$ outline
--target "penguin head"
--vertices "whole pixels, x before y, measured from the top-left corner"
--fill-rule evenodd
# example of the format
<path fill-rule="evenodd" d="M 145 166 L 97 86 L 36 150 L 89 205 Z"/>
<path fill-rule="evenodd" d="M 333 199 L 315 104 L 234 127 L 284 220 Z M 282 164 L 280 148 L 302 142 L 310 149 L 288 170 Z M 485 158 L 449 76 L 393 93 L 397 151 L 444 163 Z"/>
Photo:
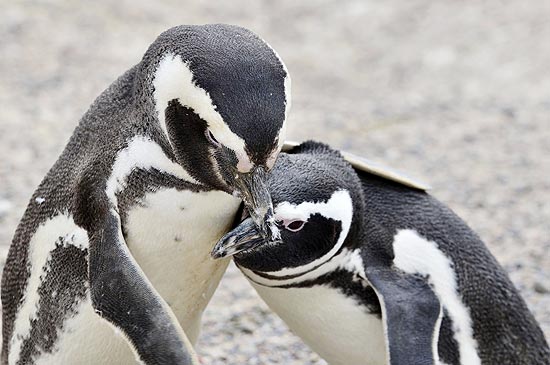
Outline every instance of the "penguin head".
<path fill-rule="evenodd" d="M 278 233 L 272 219 L 273 210 L 270 195 L 265 185 L 268 173 L 272 168 L 285 140 L 285 124 L 290 104 L 290 79 L 285 66 L 275 51 L 263 40 L 248 30 L 240 27 L 220 24 L 200 26 L 181 26 L 170 29 L 159 36 L 146 53 L 140 67 L 141 82 L 148 86 L 142 100 L 151 102 L 149 108 L 176 159 L 196 181 L 210 188 L 224 191 L 242 198 L 254 221 L 264 237 L 275 239 Z"/>
<path fill-rule="evenodd" d="M 281 154 L 269 179 L 268 186 L 272 196 L 274 207 L 274 217 L 280 230 L 281 242 L 271 243 L 262 238 L 249 217 L 245 219 L 235 229 L 224 236 L 218 243 L 212 252 L 213 257 L 223 257 L 233 255 L 237 264 L 251 270 L 277 276 L 302 273 L 327 262 L 343 248 L 355 244 L 363 205 L 361 186 L 351 166 L 345 162 L 339 153 L 330 149 L 325 145 L 314 142 L 306 142 L 295 149 L 293 154 Z"/>

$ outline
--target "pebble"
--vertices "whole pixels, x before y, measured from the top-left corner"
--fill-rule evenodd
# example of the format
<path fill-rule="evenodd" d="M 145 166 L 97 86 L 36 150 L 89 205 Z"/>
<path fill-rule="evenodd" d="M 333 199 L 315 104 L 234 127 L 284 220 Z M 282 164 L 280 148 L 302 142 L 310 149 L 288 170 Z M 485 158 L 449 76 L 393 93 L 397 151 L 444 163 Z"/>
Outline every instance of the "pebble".
<path fill-rule="evenodd" d="M 10 212 L 12 208 L 12 204 L 10 201 L 6 200 L 0 199 L 0 220 Z"/>
<path fill-rule="evenodd" d="M 550 290 L 547 285 L 544 284 L 540 282 L 535 282 L 533 289 L 535 290 L 535 292 L 542 294 L 546 294 L 550 293 Z"/>

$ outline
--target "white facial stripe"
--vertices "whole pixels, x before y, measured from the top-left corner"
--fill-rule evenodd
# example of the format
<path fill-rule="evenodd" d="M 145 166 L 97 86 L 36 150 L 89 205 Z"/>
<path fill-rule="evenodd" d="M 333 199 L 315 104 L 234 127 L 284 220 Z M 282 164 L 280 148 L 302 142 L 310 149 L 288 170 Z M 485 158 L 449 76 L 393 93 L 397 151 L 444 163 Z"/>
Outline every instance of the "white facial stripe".
<path fill-rule="evenodd" d="M 64 246 L 72 245 L 82 250 L 88 248 L 88 236 L 85 230 L 76 225 L 72 217 L 67 214 L 60 214 L 46 221 L 39 226 L 29 242 L 29 246 L 28 261 L 30 265 L 30 275 L 28 279 L 24 297 L 16 318 L 10 347 L 9 364 L 15 364 L 19 357 L 21 349 L 24 339 L 30 336 L 31 326 L 31 321 L 37 318 L 37 314 L 39 310 L 39 298 L 38 290 L 42 282 L 43 277 L 49 270 L 49 264 L 51 257 L 51 253 L 56 247 L 57 243 L 62 236 Z"/>
<path fill-rule="evenodd" d="M 238 159 L 238 169 L 242 172 L 249 172 L 253 165 L 245 151 L 245 143 L 243 139 L 232 132 L 216 109 L 209 94 L 195 83 L 193 75 L 187 64 L 182 61 L 181 56 L 167 53 L 160 62 L 154 77 L 153 84 L 155 89 L 154 93 L 155 105 L 161 127 L 166 135 L 168 136 L 165 118 L 165 111 L 169 101 L 176 99 L 184 106 L 191 108 L 197 114 L 207 123 L 210 130 L 214 136 L 220 143 L 234 151 Z"/>
<path fill-rule="evenodd" d="M 266 162 L 266 165 L 268 169 L 272 169 L 280 152 L 282 148 L 283 144 L 280 143 L 281 139 L 280 138 L 285 136 L 281 136 L 281 132 L 279 136 L 279 141 L 277 146 L 275 147 L 269 156 Z"/>
<path fill-rule="evenodd" d="M 284 82 L 285 84 L 285 119 L 284 119 L 280 130 L 277 139 L 278 142 L 271 153 L 266 162 L 267 167 L 270 169 L 273 167 L 279 154 L 283 147 L 286 139 L 286 129 L 289 111 L 291 102 L 290 99 L 290 79 L 288 72 Z"/>
<path fill-rule="evenodd" d="M 285 73 L 284 83 L 285 101 L 285 118 L 279 132 L 278 140 L 278 144 L 268 159 L 267 164 L 268 168 L 272 168 L 278 155 L 282 148 L 284 144 L 286 137 L 286 125 L 288 118 L 291 106 L 291 78 L 287 68 L 285 64 L 280 56 L 274 48 L 269 45 L 270 44 L 263 39 L 262 40 L 271 50 L 277 58 L 282 66 Z"/>
<path fill-rule="evenodd" d="M 284 80 L 285 98 L 285 118 L 281 127 L 278 138 L 277 155 L 282 148 L 284 144 L 286 137 L 286 130 L 287 122 L 291 106 L 291 79 L 287 69 L 281 58 L 279 59 L 284 68 L 286 75 Z M 278 58 L 280 56 L 274 51 Z"/>
<path fill-rule="evenodd" d="M 295 205 L 287 202 L 279 203 L 275 209 L 275 219 L 280 220 L 290 220 L 297 219 L 307 221 L 311 215 L 319 214 L 326 218 L 334 219 L 341 222 L 341 232 L 335 245 L 331 250 L 321 257 L 305 265 L 297 267 L 284 268 L 278 271 L 266 272 L 267 275 L 279 276 L 294 275 L 305 272 L 327 261 L 335 255 L 341 247 L 347 236 L 351 224 L 353 212 L 352 200 L 349 194 L 346 190 L 340 190 L 333 193 L 330 199 L 326 202 L 317 203 L 313 202 L 305 202 Z"/>
<path fill-rule="evenodd" d="M 197 184 L 199 183 L 180 165 L 171 161 L 164 153 L 158 144 L 143 136 L 135 136 L 128 144 L 126 148 L 118 152 L 110 175 L 106 185 L 106 193 L 112 204 L 117 206 L 116 194 L 126 187 L 127 179 L 134 169 L 139 169 L 148 170 L 154 168 L 161 172 L 169 174 L 186 181 Z"/>
<path fill-rule="evenodd" d="M 285 120 L 287 119 L 289 110 L 290 110 L 291 104 L 291 80 L 290 75 L 287 68 L 285 64 L 280 56 L 274 48 L 270 46 L 270 44 L 263 39 L 262 40 L 271 50 L 277 58 L 282 66 L 284 70 L 286 75 L 284 80 L 285 100 Z"/>
<path fill-rule="evenodd" d="M 455 273 L 453 269 L 453 264 L 447 256 L 439 250 L 436 243 L 425 239 L 413 230 L 400 230 L 394 238 L 393 246 L 395 257 L 394 262 L 395 266 L 407 273 L 417 273 L 428 276 L 435 292 L 451 319 L 453 324 L 454 337 L 458 344 L 461 364 L 466 365 L 476 365 L 481 364 L 477 351 L 477 343 L 474 339 L 471 320 L 468 308 L 463 303 L 458 292 Z"/>

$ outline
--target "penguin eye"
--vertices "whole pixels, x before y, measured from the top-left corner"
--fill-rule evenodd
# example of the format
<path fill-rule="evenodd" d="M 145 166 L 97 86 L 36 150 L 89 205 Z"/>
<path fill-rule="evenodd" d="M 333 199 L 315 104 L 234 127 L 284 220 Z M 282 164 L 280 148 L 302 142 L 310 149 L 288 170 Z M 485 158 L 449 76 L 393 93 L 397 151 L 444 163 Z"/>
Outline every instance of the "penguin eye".
<path fill-rule="evenodd" d="M 206 136 L 209 142 L 216 147 L 220 147 L 220 143 L 218 141 L 214 136 L 212 132 L 208 129 L 206 131 Z"/>
<path fill-rule="evenodd" d="M 304 226 L 306 222 L 304 221 L 298 220 L 294 220 L 287 223 L 286 221 L 285 224 L 284 223 L 286 229 L 293 232 L 296 232 L 302 229 Z"/>

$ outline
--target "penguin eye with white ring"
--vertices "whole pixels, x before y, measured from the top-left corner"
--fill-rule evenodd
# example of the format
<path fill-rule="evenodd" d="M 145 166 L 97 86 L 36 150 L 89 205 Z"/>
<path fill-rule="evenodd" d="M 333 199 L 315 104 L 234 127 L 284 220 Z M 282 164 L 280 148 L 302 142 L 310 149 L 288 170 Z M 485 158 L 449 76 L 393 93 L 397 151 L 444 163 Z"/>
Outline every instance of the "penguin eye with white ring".
<path fill-rule="evenodd" d="M 221 146 L 221 145 L 218 140 L 214 137 L 213 133 L 208 129 L 206 129 L 206 136 L 208 140 L 211 144 L 217 148 Z"/>
<path fill-rule="evenodd" d="M 306 222 L 307 221 L 297 220 L 283 220 L 282 224 L 285 228 L 287 230 L 292 232 L 296 232 L 301 230 L 304 226 Z"/>

